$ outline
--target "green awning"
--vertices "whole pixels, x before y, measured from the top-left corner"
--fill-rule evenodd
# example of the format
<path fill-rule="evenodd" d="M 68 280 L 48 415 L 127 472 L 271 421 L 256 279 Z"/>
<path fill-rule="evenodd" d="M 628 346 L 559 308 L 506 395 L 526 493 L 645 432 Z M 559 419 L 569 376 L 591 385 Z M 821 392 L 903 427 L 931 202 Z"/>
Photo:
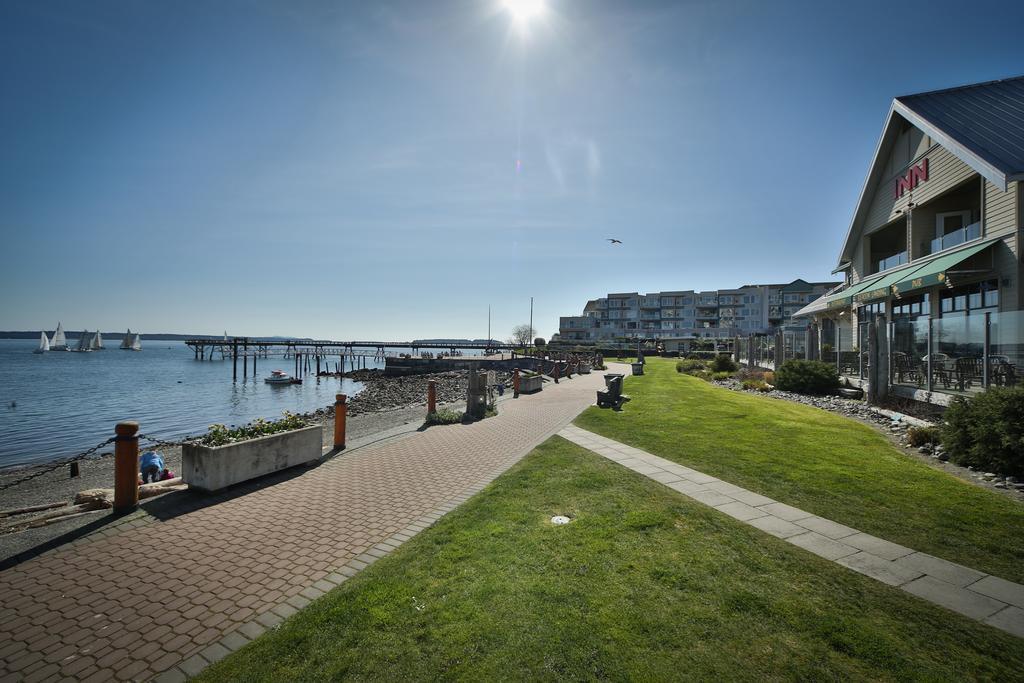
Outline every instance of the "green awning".
<path fill-rule="evenodd" d="M 862 281 L 851 286 L 844 290 L 826 297 L 825 301 L 827 308 L 831 309 L 836 308 L 843 308 L 851 304 L 855 295 L 860 292 L 871 287 L 881 279 L 877 277 L 872 278 Z"/>
<path fill-rule="evenodd" d="M 912 264 L 900 268 L 876 281 L 867 288 L 860 291 L 853 297 L 856 302 L 863 303 L 886 298 L 890 293 L 891 286 L 898 282 L 913 278 L 914 273 L 927 267 L 926 265 Z"/>
<path fill-rule="evenodd" d="M 892 292 L 897 295 L 904 294 L 911 291 L 945 283 L 947 278 L 946 272 L 965 260 L 977 254 L 997 242 L 1001 238 L 993 238 L 966 248 L 939 257 L 920 266 L 914 271 L 891 285 Z"/>

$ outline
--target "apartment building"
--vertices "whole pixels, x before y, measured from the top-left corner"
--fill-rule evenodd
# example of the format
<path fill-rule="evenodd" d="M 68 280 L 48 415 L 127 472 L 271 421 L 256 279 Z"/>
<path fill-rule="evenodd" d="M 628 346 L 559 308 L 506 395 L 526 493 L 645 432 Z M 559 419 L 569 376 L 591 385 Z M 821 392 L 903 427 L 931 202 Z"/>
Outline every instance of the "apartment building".
<path fill-rule="evenodd" d="M 797 312 L 800 319 L 810 319 L 820 328 L 821 358 L 838 363 L 841 374 L 874 381 L 892 393 L 940 403 L 949 399 L 940 396 L 981 390 L 991 385 L 1015 383 L 1024 367 L 1024 320 L 1020 311 L 1024 298 L 1021 282 L 1022 182 L 1024 178 L 1024 76 L 896 98 L 892 102 L 834 272 L 845 274 L 844 286 Z M 867 348 L 876 348 L 882 353 L 868 358 Z M 869 333 L 878 337 L 874 347 L 869 346 Z"/>
<path fill-rule="evenodd" d="M 769 333 L 776 328 L 793 324 L 791 314 L 840 284 L 836 282 L 811 283 L 798 279 L 786 284 L 746 285 L 739 288 L 704 291 L 683 290 L 652 293 L 610 293 L 604 297 L 587 301 L 581 316 L 560 317 L 559 340 L 589 342 L 618 339 L 662 339 L 688 337 L 704 337 L 719 338 Z M 805 320 L 795 324 L 806 326 Z"/>

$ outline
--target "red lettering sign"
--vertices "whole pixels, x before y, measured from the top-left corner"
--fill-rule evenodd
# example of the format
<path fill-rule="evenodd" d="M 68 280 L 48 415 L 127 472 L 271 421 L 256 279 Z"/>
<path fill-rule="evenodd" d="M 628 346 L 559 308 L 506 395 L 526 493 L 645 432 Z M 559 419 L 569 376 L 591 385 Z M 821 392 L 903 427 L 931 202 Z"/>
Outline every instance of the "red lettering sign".
<path fill-rule="evenodd" d="M 913 190 L 923 182 L 928 180 L 928 170 L 929 166 L 928 159 L 924 158 L 921 163 L 911 168 L 905 176 L 897 178 L 894 193 L 894 198 L 898 199 L 903 196 L 905 192 Z"/>

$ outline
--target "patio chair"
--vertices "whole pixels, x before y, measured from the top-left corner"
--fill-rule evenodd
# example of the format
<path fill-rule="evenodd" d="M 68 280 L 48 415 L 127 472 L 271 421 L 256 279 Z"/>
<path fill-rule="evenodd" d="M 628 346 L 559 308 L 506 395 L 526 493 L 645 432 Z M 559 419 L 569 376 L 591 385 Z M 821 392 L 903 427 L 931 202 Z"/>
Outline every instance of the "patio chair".
<path fill-rule="evenodd" d="M 955 367 L 957 387 L 961 392 L 969 389 L 975 381 L 979 384 L 983 384 L 983 361 L 981 358 L 969 357 L 956 358 Z"/>
<path fill-rule="evenodd" d="M 894 374 L 898 383 L 902 383 L 908 379 L 915 382 L 919 387 L 922 383 L 922 376 L 920 368 L 912 358 L 907 353 L 895 351 L 893 357 Z"/>

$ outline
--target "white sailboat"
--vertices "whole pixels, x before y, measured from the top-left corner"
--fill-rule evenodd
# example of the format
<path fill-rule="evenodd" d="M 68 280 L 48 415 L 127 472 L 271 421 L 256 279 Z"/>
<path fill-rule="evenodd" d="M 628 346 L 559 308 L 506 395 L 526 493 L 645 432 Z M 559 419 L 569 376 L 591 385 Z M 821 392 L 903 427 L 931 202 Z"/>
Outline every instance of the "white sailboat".
<path fill-rule="evenodd" d="M 50 350 L 50 346 L 49 341 L 45 332 L 41 332 L 40 346 L 32 352 L 36 354 L 41 354 L 46 352 Z"/>
<path fill-rule="evenodd" d="M 87 330 L 82 332 L 78 339 L 78 343 L 74 351 L 79 352 L 92 352 L 91 344 L 92 345 L 93 336 Z"/>
<path fill-rule="evenodd" d="M 93 336 L 90 342 L 90 350 L 104 350 L 103 341 L 100 331 L 98 330 Z"/>
<path fill-rule="evenodd" d="M 51 351 L 67 351 L 69 350 L 61 321 L 59 322 L 57 328 L 49 345 Z"/>
<path fill-rule="evenodd" d="M 130 328 L 129 328 L 126 333 L 119 348 L 122 350 L 126 350 L 141 351 L 141 339 L 140 335 L 131 333 Z"/>

